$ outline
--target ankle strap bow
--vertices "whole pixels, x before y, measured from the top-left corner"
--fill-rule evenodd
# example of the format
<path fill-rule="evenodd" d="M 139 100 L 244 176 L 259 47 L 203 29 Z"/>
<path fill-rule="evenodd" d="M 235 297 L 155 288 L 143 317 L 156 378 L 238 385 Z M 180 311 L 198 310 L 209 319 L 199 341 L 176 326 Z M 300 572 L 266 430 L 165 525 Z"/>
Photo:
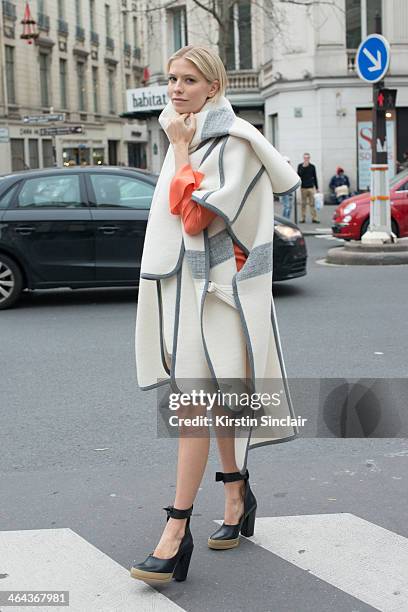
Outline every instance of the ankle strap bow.
<path fill-rule="evenodd" d="M 167 514 L 167 518 L 171 518 L 182 519 L 190 517 L 192 513 L 193 508 L 193 504 L 190 508 L 186 509 L 178 509 L 173 506 L 164 507 L 163 509 L 166 510 Z"/>
<path fill-rule="evenodd" d="M 247 469 L 243 475 L 241 472 L 226 473 L 220 472 L 216 472 L 216 476 L 215 479 L 216 481 L 231 482 L 242 480 L 246 480 L 250 477 Z"/>

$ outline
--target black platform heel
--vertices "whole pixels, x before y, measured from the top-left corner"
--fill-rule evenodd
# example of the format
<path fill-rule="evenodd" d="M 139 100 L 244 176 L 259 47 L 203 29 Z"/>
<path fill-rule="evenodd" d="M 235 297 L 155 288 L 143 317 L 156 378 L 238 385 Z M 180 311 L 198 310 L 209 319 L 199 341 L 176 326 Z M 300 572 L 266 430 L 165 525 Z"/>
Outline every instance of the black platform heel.
<path fill-rule="evenodd" d="M 130 575 L 134 578 L 146 581 L 159 581 L 164 584 L 171 581 L 173 577 L 177 581 L 184 581 L 187 576 L 192 553 L 194 547 L 192 535 L 190 529 L 190 517 L 193 509 L 193 505 L 188 509 L 182 510 L 170 506 L 163 508 L 167 513 L 167 521 L 171 518 L 183 519 L 187 517 L 185 532 L 177 553 L 172 557 L 168 559 L 163 559 L 156 557 L 151 553 L 141 564 L 134 561 L 130 570 Z"/>
<path fill-rule="evenodd" d="M 239 536 L 240 532 L 244 537 L 249 537 L 253 535 L 254 531 L 257 503 L 256 499 L 249 485 L 249 474 L 247 469 L 244 475 L 240 472 L 228 473 L 216 472 L 216 481 L 231 482 L 241 480 L 245 480 L 244 507 L 244 511 L 238 524 L 232 525 L 223 523 L 208 539 L 208 547 L 214 549 L 227 549 L 239 546 Z"/>

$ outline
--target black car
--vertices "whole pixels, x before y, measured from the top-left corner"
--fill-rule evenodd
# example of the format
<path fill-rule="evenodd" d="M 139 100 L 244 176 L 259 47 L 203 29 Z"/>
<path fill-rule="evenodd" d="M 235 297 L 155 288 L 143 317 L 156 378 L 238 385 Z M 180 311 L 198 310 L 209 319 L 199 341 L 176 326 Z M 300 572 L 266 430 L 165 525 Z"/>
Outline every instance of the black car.
<path fill-rule="evenodd" d="M 148 214 L 158 175 L 122 167 L 93 166 L 26 171 L 0 176 L 0 309 L 5 309 L 15 303 L 23 290 L 46 289 L 62 287 L 80 288 L 137 286 Z M 275 221 L 274 252 L 274 280 L 285 280 L 306 274 L 306 250 L 303 237 L 296 225 L 278 217 Z"/>

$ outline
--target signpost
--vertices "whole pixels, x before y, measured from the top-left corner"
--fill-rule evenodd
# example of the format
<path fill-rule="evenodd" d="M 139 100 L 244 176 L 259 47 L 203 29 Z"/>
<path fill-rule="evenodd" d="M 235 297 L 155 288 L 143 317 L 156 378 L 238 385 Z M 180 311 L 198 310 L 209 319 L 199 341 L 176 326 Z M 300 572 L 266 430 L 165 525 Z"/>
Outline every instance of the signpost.
<path fill-rule="evenodd" d="M 36 115 L 26 116 L 23 117 L 23 122 L 28 124 L 32 124 L 47 123 L 58 121 L 65 121 L 65 114 L 61 113 L 62 114 L 53 114 L 49 113 L 49 114 Z"/>
<path fill-rule="evenodd" d="M 54 127 L 40 128 L 39 132 L 41 136 L 55 136 L 73 134 L 83 134 L 83 126 L 67 126 L 65 127 Z"/>
<path fill-rule="evenodd" d="M 385 111 L 395 107 L 396 90 L 385 90 L 383 79 L 388 70 L 390 61 L 390 46 L 388 42 L 381 34 L 381 19 L 377 13 L 376 20 L 376 28 L 378 33 L 370 35 L 360 44 L 356 57 L 356 67 L 359 77 L 366 82 L 373 84 L 373 121 L 371 178 L 370 182 L 371 188 L 370 223 L 368 231 L 362 236 L 361 243 L 374 244 L 397 241 L 391 227 L 391 213 L 388 166 L 386 123 Z"/>

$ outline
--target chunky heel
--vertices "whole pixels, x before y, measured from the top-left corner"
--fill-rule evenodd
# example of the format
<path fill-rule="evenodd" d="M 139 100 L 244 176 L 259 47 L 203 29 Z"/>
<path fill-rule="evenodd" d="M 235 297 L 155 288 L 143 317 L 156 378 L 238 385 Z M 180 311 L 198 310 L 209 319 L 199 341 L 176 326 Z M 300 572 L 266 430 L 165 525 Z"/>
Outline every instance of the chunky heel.
<path fill-rule="evenodd" d="M 256 506 L 248 515 L 244 521 L 241 528 L 241 534 L 246 537 L 250 537 L 253 536 L 254 532 L 256 513 Z"/>
<path fill-rule="evenodd" d="M 225 483 L 244 480 L 245 484 L 244 497 L 244 511 L 240 519 L 239 523 L 232 525 L 223 523 L 208 539 L 208 545 L 210 549 L 222 550 L 234 548 L 238 546 L 240 541 L 239 539 L 240 533 L 247 538 L 253 535 L 254 530 L 257 502 L 249 484 L 249 474 L 247 469 L 244 473 L 238 472 L 228 473 L 216 472 L 216 481 L 222 481 Z"/>
<path fill-rule="evenodd" d="M 193 539 L 190 528 L 190 517 L 192 513 L 193 506 L 187 509 L 178 509 L 173 506 L 164 507 L 167 513 L 167 522 L 169 518 L 182 519 L 187 518 L 185 532 L 180 544 L 178 551 L 173 557 L 166 559 L 155 557 L 152 553 L 141 563 L 134 561 L 130 570 L 130 575 L 134 578 L 145 581 L 152 581 L 164 583 L 170 582 L 173 578 L 178 581 L 183 581 L 186 579 L 193 549 L 194 548 Z"/>
<path fill-rule="evenodd" d="M 176 581 L 183 581 L 186 579 L 188 572 L 190 562 L 194 546 L 192 548 L 184 553 L 180 558 L 176 567 L 174 571 L 173 576 Z"/>

